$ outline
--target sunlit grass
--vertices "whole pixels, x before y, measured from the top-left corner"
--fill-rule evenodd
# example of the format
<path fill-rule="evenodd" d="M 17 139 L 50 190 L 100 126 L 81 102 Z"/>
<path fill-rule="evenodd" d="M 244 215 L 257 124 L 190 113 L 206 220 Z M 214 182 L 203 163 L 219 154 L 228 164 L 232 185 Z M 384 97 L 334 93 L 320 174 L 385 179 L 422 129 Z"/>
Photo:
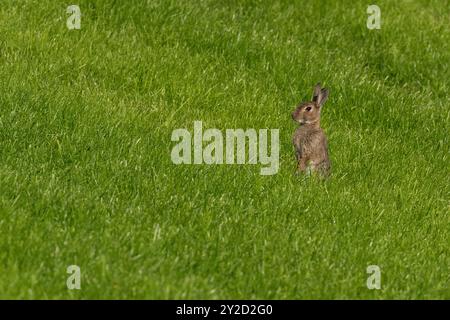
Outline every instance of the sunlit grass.
<path fill-rule="evenodd" d="M 448 1 L 378 1 L 382 16 L 382 30 L 367 30 L 367 2 L 325 1 L 101 1 L 78 1 L 82 14 L 82 30 L 67 30 L 65 1 L 6 1 L 0 3 L 0 298 L 370 298 L 449 298 L 449 86 L 450 38 Z M 276 128 L 280 130 L 280 171 L 274 176 L 260 176 L 260 165 L 175 166 L 171 161 L 171 132 L 178 128 L 193 129 L 194 120 L 202 121 L 205 128 Z M 289 115 L 299 101 L 311 98 L 312 86 L 319 80 L 332 91 L 322 114 L 322 125 L 328 136 L 333 174 L 326 183 L 294 175 L 295 160 L 291 139 L 295 126 Z M 82 273 L 81 291 L 66 289 L 66 267 L 78 264 Z M 382 272 L 382 290 L 368 290 L 366 267 L 379 264 Z"/>

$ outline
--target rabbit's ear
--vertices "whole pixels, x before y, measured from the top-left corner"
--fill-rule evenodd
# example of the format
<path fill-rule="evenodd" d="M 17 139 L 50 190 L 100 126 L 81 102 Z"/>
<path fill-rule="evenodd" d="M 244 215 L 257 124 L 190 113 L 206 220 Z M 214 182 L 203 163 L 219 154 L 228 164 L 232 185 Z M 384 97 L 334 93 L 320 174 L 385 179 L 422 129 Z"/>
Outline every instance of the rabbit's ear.
<path fill-rule="evenodd" d="M 312 100 L 313 102 L 318 103 L 319 99 L 320 101 L 321 91 L 321 84 L 319 83 L 317 83 L 314 88 Z"/>
<path fill-rule="evenodd" d="M 319 98 L 317 102 L 317 103 L 321 108 L 326 101 L 327 101 L 329 94 L 329 90 L 327 88 L 323 88 L 322 90 L 321 88 L 321 94 L 320 92 Z"/>

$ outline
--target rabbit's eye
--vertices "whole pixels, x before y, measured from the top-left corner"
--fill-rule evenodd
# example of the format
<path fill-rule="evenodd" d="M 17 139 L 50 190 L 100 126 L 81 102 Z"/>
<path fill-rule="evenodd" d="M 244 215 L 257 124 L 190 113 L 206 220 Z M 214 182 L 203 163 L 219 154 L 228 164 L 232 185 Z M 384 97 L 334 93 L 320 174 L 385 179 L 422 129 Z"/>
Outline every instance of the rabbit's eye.
<path fill-rule="evenodd" d="M 305 110 L 309 112 L 309 110 L 310 112 L 312 108 L 311 107 L 307 107 Z"/>

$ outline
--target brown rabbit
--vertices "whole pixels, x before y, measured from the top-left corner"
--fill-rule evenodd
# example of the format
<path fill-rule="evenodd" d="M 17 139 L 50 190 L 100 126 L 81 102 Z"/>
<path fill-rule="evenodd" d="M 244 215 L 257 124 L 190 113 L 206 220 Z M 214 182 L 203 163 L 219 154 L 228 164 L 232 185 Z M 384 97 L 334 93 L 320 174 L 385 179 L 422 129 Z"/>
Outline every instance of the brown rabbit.
<path fill-rule="evenodd" d="M 331 166 L 328 155 L 328 150 L 327 139 L 324 132 L 320 127 L 320 115 L 322 107 L 328 97 L 329 93 L 328 89 L 324 88 L 318 83 L 314 88 L 313 97 L 311 102 L 301 102 L 292 114 L 292 119 L 300 124 L 299 128 L 295 132 L 293 138 L 293 142 L 295 149 L 297 161 L 297 172 L 301 171 L 306 173 L 317 172 L 324 176 L 328 176 L 330 172 Z"/>

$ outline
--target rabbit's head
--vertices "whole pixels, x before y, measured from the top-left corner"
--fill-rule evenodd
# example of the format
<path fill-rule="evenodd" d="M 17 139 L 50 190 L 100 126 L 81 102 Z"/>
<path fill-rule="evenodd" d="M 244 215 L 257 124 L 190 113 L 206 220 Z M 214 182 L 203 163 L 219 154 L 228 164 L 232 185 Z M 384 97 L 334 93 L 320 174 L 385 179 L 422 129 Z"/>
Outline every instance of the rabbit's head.
<path fill-rule="evenodd" d="M 299 104 L 292 114 L 293 120 L 301 124 L 310 124 L 319 123 L 320 119 L 320 113 L 323 105 L 327 99 L 329 94 L 329 90 L 325 88 L 321 88 L 321 84 L 319 82 L 314 88 L 313 96 L 312 101 L 308 102 L 303 102 Z"/>

